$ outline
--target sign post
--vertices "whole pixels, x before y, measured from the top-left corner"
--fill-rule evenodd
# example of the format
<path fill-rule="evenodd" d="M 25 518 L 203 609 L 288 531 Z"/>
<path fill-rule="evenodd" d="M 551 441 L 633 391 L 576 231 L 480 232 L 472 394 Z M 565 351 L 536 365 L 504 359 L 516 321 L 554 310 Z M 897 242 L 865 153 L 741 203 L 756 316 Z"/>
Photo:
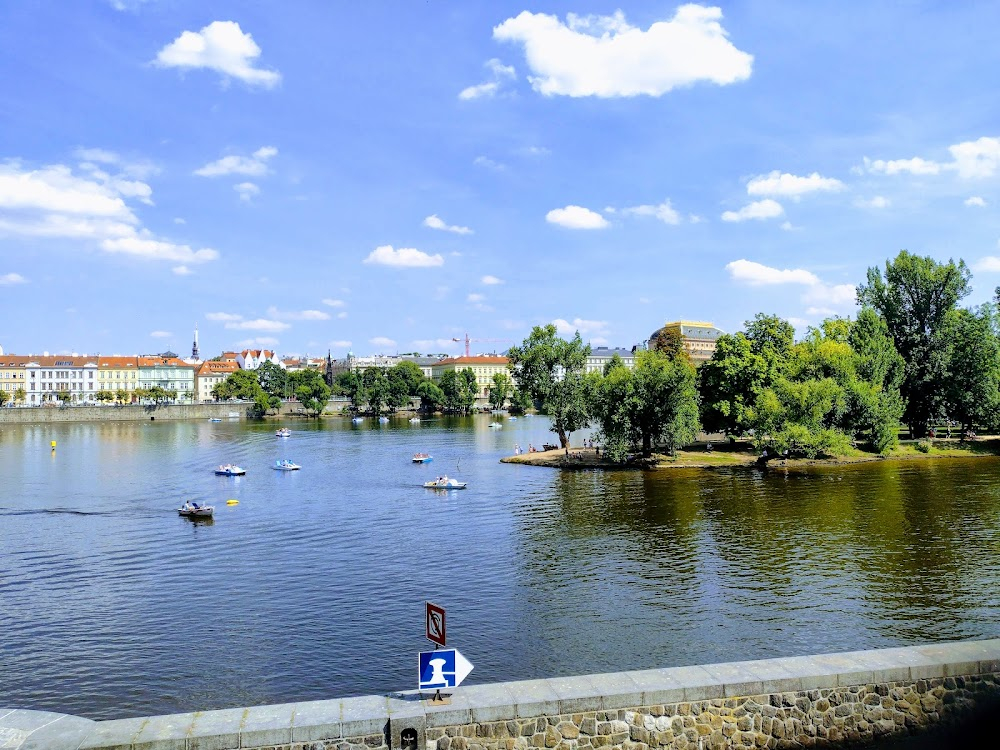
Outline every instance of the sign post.
<path fill-rule="evenodd" d="M 445 609 L 428 601 L 425 604 L 425 633 L 428 640 L 435 644 L 435 648 L 446 646 L 446 628 Z"/>
<path fill-rule="evenodd" d="M 458 650 L 453 648 L 423 652 L 419 653 L 418 680 L 418 690 L 436 690 L 439 695 L 441 689 L 456 688 L 470 674 L 474 667 Z"/>

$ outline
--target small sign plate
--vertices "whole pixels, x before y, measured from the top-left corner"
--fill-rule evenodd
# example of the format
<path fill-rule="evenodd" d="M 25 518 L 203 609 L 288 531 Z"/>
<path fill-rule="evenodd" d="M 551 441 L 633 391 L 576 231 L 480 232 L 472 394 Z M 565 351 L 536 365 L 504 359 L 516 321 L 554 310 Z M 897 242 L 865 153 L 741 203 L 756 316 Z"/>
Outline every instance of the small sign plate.
<path fill-rule="evenodd" d="M 445 609 L 430 602 L 425 602 L 425 630 L 427 639 L 438 646 L 442 647 L 446 647 L 446 628 Z"/>

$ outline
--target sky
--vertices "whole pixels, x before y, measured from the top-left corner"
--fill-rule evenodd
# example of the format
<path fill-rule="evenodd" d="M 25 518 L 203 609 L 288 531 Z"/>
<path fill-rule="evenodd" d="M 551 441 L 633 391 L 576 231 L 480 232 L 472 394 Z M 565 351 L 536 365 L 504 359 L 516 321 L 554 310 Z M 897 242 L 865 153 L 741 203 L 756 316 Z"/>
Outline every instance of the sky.
<path fill-rule="evenodd" d="M 993 2 L 611 2 L 274 2 L 175 0 L 0 0 L 0 344 L 6 353 L 189 353 L 195 324 L 203 356 L 247 348 L 274 348 L 281 356 L 461 352 L 468 334 L 473 352 L 504 351 L 544 323 L 596 345 L 633 347 L 669 319 L 707 320 L 732 333 L 759 312 L 783 316 L 802 334 L 828 316 L 855 314 L 854 287 L 902 249 L 944 261 L 963 258 L 974 272 L 969 305 L 987 301 L 1000 281 L 1000 44 L 1000 4 Z"/>

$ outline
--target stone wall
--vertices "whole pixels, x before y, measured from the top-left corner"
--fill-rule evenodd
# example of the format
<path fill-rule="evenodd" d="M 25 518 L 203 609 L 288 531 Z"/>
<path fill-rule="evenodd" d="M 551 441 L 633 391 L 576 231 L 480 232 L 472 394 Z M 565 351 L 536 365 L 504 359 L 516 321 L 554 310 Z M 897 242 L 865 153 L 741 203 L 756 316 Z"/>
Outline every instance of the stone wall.
<path fill-rule="evenodd" d="M 0 749 L 5 750 L 305 750 L 609 750 L 715 750 L 725 748 L 857 747 L 886 738 L 917 734 L 966 720 L 976 708 L 996 707 L 1000 698 L 1000 639 L 832 654 L 459 687 L 443 704 L 415 692 L 95 722 L 58 714 L 0 708 Z"/>
<path fill-rule="evenodd" d="M 147 421 L 191 420 L 215 418 L 234 418 L 245 419 L 249 403 L 234 403 L 224 404 L 207 403 L 193 404 L 98 406 L 30 407 L 0 408 L 0 424 L 43 424 L 50 423 L 83 422 Z"/>

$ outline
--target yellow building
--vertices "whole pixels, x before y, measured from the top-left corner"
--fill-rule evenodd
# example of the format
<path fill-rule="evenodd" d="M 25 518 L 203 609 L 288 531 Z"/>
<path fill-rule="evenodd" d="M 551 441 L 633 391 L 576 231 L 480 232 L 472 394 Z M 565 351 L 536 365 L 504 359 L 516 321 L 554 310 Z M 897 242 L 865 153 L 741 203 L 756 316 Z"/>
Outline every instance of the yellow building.
<path fill-rule="evenodd" d="M 132 393 L 139 387 L 138 356 L 103 356 L 98 358 L 98 370 L 97 374 L 99 391 L 108 391 L 117 396 L 118 390 L 123 390 L 127 395 L 123 402 L 128 403 L 132 401 Z"/>
<path fill-rule="evenodd" d="M 673 332 L 680 335 L 685 350 L 692 362 L 696 365 L 711 359 L 716 347 L 716 340 L 725 333 L 710 322 L 690 321 L 681 320 L 667 323 L 651 335 L 647 345 L 649 349 L 655 348 L 655 342 L 663 332 Z"/>
<path fill-rule="evenodd" d="M 484 400 L 488 398 L 488 389 L 492 384 L 493 374 L 500 373 L 510 375 L 508 358 L 503 356 L 484 355 L 476 356 L 446 358 L 434 363 L 431 367 L 433 373 L 432 378 L 435 384 L 440 385 L 441 378 L 446 371 L 460 371 L 471 368 L 476 377 L 478 388 L 477 399 Z"/>
<path fill-rule="evenodd" d="M 25 365 L 29 359 L 25 356 L 3 355 L 0 359 L 0 390 L 6 394 L 8 403 L 15 403 L 17 391 L 22 390 L 26 392 L 25 377 Z"/>

